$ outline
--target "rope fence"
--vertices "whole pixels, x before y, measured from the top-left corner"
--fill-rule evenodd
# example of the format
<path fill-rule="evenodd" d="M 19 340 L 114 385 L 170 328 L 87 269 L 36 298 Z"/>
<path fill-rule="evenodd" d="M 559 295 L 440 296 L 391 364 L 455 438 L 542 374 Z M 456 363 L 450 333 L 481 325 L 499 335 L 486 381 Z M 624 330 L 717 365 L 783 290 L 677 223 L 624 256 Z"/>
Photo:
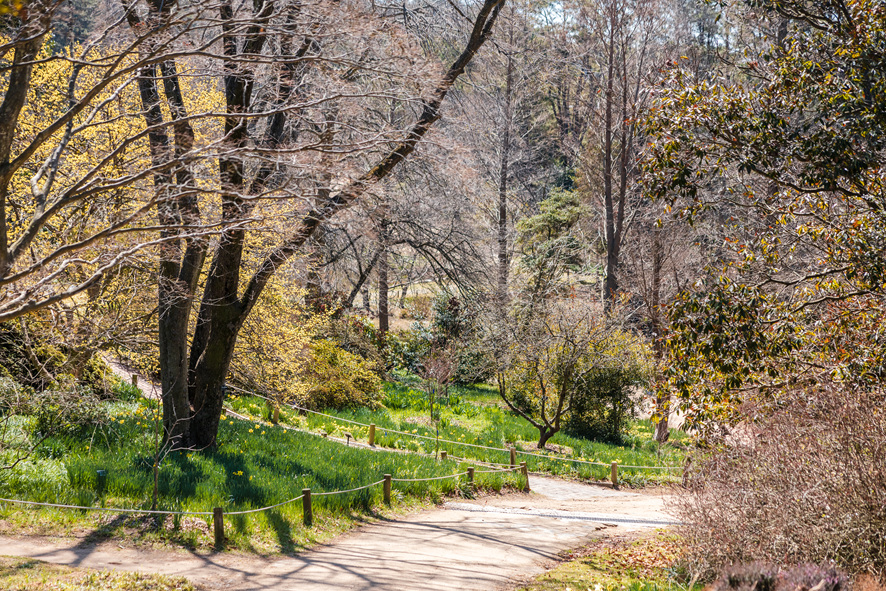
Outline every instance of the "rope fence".
<path fill-rule="evenodd" d="M 224 515 L 233 516 L 252 514 L 268 511 L 301 500 L 303 505 L 303 521 L 308 528 L 313 524 L 312 497 L 349 494 L 382 485 L 384 503 L 390 506 L 392 482 L 407 483 L 426 482 L 460 478 L 466 475 L 472 488 L 476 474 L 500 474 L 519 471 L 524 482 L 524 491 L 529 492 L 529 473 L 526 462 L 516 464 L 515 457 L 519 454 L 550 460 L 555 460 L 602 466 L 609 464 L 572 458 L 560 458 L 517 450 L 513 447 L 507 449 L 436 438 L 382 427 L 383 431 L 426 440 L 510 454 L 510 464 L 448 456 L 452 460 L 486 466 L 491 469 L 480 471 L 471 466 L 464 472 L 427 478 L 394 478 L 389 473 L 381 480 L 350 489 L 337 491 L 313 492 L 307 488 L 302 490 L 302 494 L 284 501 L 264 507 L 225 512 L 223 508 L 217 506 L 211 511 L 178 511 L 86 506 L 51 503 L 5 498 L 0 498 L 0 503 L 123 514 L 199 516 L 204 517 L 212 516 L 216 547 L 222 547 L 224 543 Z M 293 409 L 368 428 L 370 440 L 369 445 L 373 447 L 376 426 L 304 408 L 294 404 L 288 404 Z M 678 466 L 626 466 L 621 467 L 635 469 L 683 469 Z M 251 421 L 256 420 L 240 414 L 226 407 L 225 412 L 242 420 Z M 617 485 L 617 463 L 611 463 L 613 485 Z M 269 402 L 275 402 L 264 396 L 232 388 L 250 395 L 254 395 Z M 441 460 L 447 460 L 447 451 L 440 451 Z M 284 425 L 285 429 L 294 429 Z"/>
<path fill-rule="evenodd" d="M 112 508 L 89 506 L 81 506 L 61 504 L 30 501 L 16 499 L 0 498 L 0 502 L 57 508 L 71 509 L 129 514 L 139 514 L 180 515 L 188 515 L 209 516 L 213 515 L 213 512 L 189 512 L 154 510 L 150 510 L 119 508 Z"/>
<path fill-rule="evenodd" d="M 617 462 L 609 463 L 585 460 L 577 458 L 563 458 L 520 450 L 493 447 L 432 437 L 398 430 L 381 426 L 382 431 L 425 440 L 499 452 L 516 454 L 550 460 L 611 468 L 612 464 Z M 299 411 L 325 417 L 334 420 L 368 428 L 373 435 L 377 427 L 373 424 L 368 424 L 308 409 L 292 403 L 286 403 L 288 407 Z M 683 470 L 683 466 L 650 466 L 617 464 L 620 469 L 648 470 Z M 255 396 L 269 402 L 275 403 L 272 399 L 257 393 L 251 393 L 232 386 L 228 386 L 231 388 L 251 396 Z"/>
<path fill-rule="evenodd" d="M 301 500 L 303 504 L 303 520 L 305 525 L 311 527 L 313 518 L 312 497 L 349 494 L 372 488 L 379 485 L 383 485 L 383 497 L 386 505 L 391 505 L 391 491 L 393 482 L 411 483 L 443 480 L 468 476 L 469 484 L 473 487 L 475 474 L 499 473 L 521 470 L 525 481 L 524 490 L 529 491 L 528 475 L 524 462 L 520 467 L 480 471 L 470 468 L 464 472 L 434 477 L 416 478 L 394 478 L 389 474 L 385 474 L 383 479 L 361 486 L 349 489 L 336 491 L 314 492 L 307 488 L 303 490 L 301 495 L 269 506 L 245 510 L 227 511 L 218 506 L 211 511 L 174 511 L 72 505 L 5 498 L 0 498 L 0 503 L 7 503 L 34 506 L 112 513 L 150 515 L 176 515 L 208 517 L 212 515 L 216 547 L 221 547 L 224 543 L 224 516 L 235 516 L 259 513 L 277 508 Z"/>

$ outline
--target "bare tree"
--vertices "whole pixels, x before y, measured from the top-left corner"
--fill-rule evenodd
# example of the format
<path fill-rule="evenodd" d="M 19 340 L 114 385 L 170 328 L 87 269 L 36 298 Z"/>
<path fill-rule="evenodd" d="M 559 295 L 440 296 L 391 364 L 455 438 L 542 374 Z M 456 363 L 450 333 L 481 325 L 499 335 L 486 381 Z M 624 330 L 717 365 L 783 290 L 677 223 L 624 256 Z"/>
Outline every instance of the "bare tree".
<path fill-rule="evenodd" d="M 562 18 L 551 27 L 556 29 L 555 39 L 563 57 L 550 79 L 551 101 L 560 132 L 562 147 L 571 156 L 579 174 L 579 188 L 589 201 L 599 206 L 599 221 L 593 221 L 599 229 L 603 254 L 603 302 L 609 308 L 620 288 L 619 272 L 622 248 L 639 204 L 636 186 L 639 136 L 638 125 L 649 103 L 649 85 L 664 62 L 676 49 L 669 33 L 672 24 L 667 3 L 659 0 L 588 0 L 563 5 Z"/>
<path fill-rule="evenodd" d="M 134 39 L 157 27 L 182 32 L 176 40 L 164 41 L 167 56 L 158 69 L 142 68 L 138 76 L 146 129 L 151 131 L 152 159 L 156 166 L 178 156 L 183 164 L 171 175 L 153 177 L 158 191 L 177 195 L 160 214 L 171 245 L 163 252 L 160 303 L 161 376 L 167 437 L 182 439 L 199 448 L 214 447 L 223 400 L 222 384 L 228 371 L 239 331 L 268 282 L 302 247 L 318 227 L 380 188 L 380 183 L 410 155 L 438 119 L 444 98 L 491 33 L 503 0 L 486 0 L 471 20 L 464 47 L 441 75 L 435 60 L 425 57 L 403 28 L 379 16 L 372 6 L 261 0 L 247 8 L 224 0 L 195 7 L 150 1 L 145 6 L 127 5 L 126 16 Z M 223 227 L 216 242 L 190 238 L 177 231 L 179 220 L 205 217 L 189 185 L 199 185 L 187 159 L 195 120 L 217 118 L 224 130 L 213 145 L 218 164 L 217 187 L 219 202 L 201 204 L 218 208 Z M 180 95 L 183 75 L 179 70 L 195 69 L 224 81 L 224 110 L 195 116 Z M 374 114 L 392 98 L 411 106 L 412 122 L 402 127 L 388 125 Z M 188 347 L 188 313 L 191 303 L 197 301 L 196 285 L 204 256 L 211 260 L 199 302 L 196 327 Z M 200 38 L 209 38 L 195 56 L 188 45 Z M 161 89 L 170 110 L 167 116 L 161 108 Z"/>

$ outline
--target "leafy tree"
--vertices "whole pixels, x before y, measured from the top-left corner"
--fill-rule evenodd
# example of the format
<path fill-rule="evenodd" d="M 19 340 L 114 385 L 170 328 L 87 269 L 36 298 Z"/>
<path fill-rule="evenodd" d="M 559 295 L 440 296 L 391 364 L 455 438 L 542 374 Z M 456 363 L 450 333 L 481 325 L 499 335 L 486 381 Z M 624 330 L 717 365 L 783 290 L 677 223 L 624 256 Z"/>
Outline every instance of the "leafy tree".
<path fill-rule="evenodd" d="M 672 381 L 697 419 L 737 420 L 737 403 L 750 397 L 761 403 L 777 402 L 779 391 L 799 384 L 809 385 L 834 377 L 860 386 L 877 384 L 883 379 L 884 341 L 881 337 L 886 275 L 884 224 L 884 162 L 886 143 L 886 7 L 881 2 L 829 0 L 795 1 L 754 0 L 746 5 L 773 24 L 766 48 L 742 64 L 743 75 L 730 82 L 699 81 L 681 67 L 672 67 L 659 93 L 646 130 L 652 139 L 644 166 L 647 193 L 676 205 L 680 214 L 691 222 L 703 211 L 717 211 L 731 231 L 726 240 L 732 259 L 686 293 L 672 308 L 669 349 L 674 368 Z"/>
<path fill-rule="evenodd" d="M 575 191 L 557 190 L 539 204 L 539 213 L 521 220 L 517 223 L 518 239 L 521 250 L 519 266 L 525 275 L 526 286 L 522 290 L 530 307 L 538 306 L 564 287 L 564 274 L 580 271 L 586 249 L 578 223 L 583 211 Z"/>
<path fill-rule="evenodd" d="M 578 298 L 563 298 L 555 303 L 550 301 L 543 314 L 538 312 L 529 317 L 518 307 L 505 319 L 499 311 L 488 315 L 486 345 L 492 349 L 495 378 L 500 397 L 512 411 L 525 419 L 539 431 L 538 449 L 542 449 L 551 438 L 566 427 L 568 422 L 578 429 L 586 427 L 596 435 L 619 438 L 608 428 L 596 432 L 594 423 L 608 423 L 619 428 L 622 420 L 630 411 L 630 404 L 601 390 L 601 374 L 616 371 L 616 379 L 607 386 L 615 386 L 620 394 L 630 385 L 639 381 L 632 368 L 638 364 L 629 350 L 637 345 L 635 338 L 602 316 L 599 309 L 587 305 Z M 573 417 L 577 405 L 582 416 Z"/>

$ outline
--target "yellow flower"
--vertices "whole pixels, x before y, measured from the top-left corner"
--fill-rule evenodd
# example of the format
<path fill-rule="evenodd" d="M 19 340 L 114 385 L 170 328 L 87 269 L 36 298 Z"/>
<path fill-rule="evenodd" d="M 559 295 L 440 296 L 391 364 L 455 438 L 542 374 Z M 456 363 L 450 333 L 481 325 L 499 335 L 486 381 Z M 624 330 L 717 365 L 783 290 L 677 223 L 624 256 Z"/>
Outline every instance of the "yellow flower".
<path fill-rule="evenodd" d="M 253 429 L 251 427 L 248 432 L 251 433 L 253 433 Z"/>
<path fill-rule="evenodd" d="M 263 429 L 261 432 L 261 435 L 264 435 L 266 433 Z"/>

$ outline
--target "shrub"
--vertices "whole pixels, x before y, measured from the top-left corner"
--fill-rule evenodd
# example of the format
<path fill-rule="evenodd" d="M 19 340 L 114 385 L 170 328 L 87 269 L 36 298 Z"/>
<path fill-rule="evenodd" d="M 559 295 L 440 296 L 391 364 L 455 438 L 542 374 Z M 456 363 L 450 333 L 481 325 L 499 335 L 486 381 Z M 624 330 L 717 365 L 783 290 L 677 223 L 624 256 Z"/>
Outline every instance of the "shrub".
<path fill-rule="evenodd" d="M 98 355 L 92 355 L 83 368 L 81 375 L 81 380 L 84 385 L 90 388 L 93 393 L 101 398 L 116 397 L 119 389 L 118 385 L 124 381 L 116 376 L 106 362 Z"/>
<path fill-rule="evenodd" d="M 415 322 L 410 329 L 388 334 L 388 345 L 394 365 L 412 373 L 419 373 L 422 368 L 422 363 L 430 352 L 435 342 L 435 336 L 431 330 L 420 322 Z"/>
<path fill-rule="evenodd" d="M 732 436 L 731 444 L 696 454 L 685 479 L 686 487 L 675 505 L 688 545 L 687 558 L 711 575 L 729 563 L 758 561 L 778 564 L 833 563 L 854 575 L 866 572 L 886 578 L 886 393 L 880 389 L 862 389 L 843 384 L 828 384 L 780 392 L 777 408 L 757 417 L 745 407 L 746 424 Z"/>
<path fill-rule="evenodd" d="M 369 318 L 362 316 L 344 316 L 331 319 L 328 324 L 325 333 L 330 340 L 335 341 L 340 348 L 348 352 L 359 356 L 370 363 L 373 370 L 381 376 L 387 367 L 394 363 L 386 358 L 380 334 Z"/>
<path fill-rule="evenodd" d="M 432 298 L 428 295 L 417 295 L 407 297 L 405 301 L 405 306 L 400 318 L 419 320 L 419 321 L 427 319 L 430 316 L 432 307 Z"/>
<path fill-rule="evenodd" d="M 574 436 L 592 440 L 621 443 L 628 420 L 635 415 L 635 403 L 631 396 L 631 388 L 642 382 L 642 370 L 635 366 L 604 366 L 592 368 L 577 381 L 572 403 L 572 409 L 566 424 L 566 432 Z"/>
<path fill-rule="evenodd" d="M 312 362 L 303 376 L 309 383 L 306 404 L 313 409 L 333 408 L 337 409 L 361 407 L 378 408 L 382 394 L 382 383 L 371 363 L 359 356 L 344 350 L 331 341 L 323 339 L 312 344 Z"/>
<path fill-rule="evenodd" d="M 488 351 L 483 348 L 480 343 L 464 344 L 456 349 L 456 368 L 452 380 L 453 384 L 466 385 L 489 381 L 494 374 L 494 366 L 490 361 Z"/>
<path fill-rule="evenodd" d="M 51 375 L 57 373 L 65 365 L 67 358 L 61 350 L 54 346 L 39 339 L 33 335 L 29 334 L 27 339 L 19 321 L 11 321 L 0 324 L 0 376 L 7 377 L 24 386 L 28 386 L 37 389 L 42 389 L 46 387 L 51 379 Z"/>
<path fill-rule="evenodd" d="M 50 434 L 77 435 L 92 427 L 106 423 L 108 419 L 108 411 L 90 388 L 80 385 L 69 376 L 61 376 L 59 382 L 50 389 L 35 395 L 31 413 L 37 418 L 34 430 L 35 434 L 42 435 Z"/>
<path fill-rule="evenodd" d="M 274 284 L 264 290 L 253 313 L 247 319 L 240 334 L 231 367 L 231 380 L 248 389 L 263 391 L 280 400 L 304 400 L 306 393 L 305 384 L 301 377 L 304 371 L 308 371 L 311 358 L 311 344 L 328 320 L 328 315 L 313 312 L 298 303 L 305 292 L 291 286 Z"/>
<path fill-rule="evenodd" d="M 26 386 L 22 386 L 10 378 L 0 378 L 0 413 L 4 416 L 19 415 L 31 418 L 30 431 L 39 438 L 50 435 L 76 434 L 87 428 L 105 423 L 108 415 L 97 396 L 88 388 L 77 384 L 71 376 L 61 376 L 60 381 L 51 388 L 39 393 Z"/>
<path fill-rule="evenodd" d="M 840 591 L 850 588 L 850 583 L 845 574 L 832 567 L 825 567 L 808 564 L 782 570 L 772 564 L 752 563 L 753 564 L 733 566 L 712 586 L 712 591 L 807 591 L 814 588 L 818 591 Z"/>

